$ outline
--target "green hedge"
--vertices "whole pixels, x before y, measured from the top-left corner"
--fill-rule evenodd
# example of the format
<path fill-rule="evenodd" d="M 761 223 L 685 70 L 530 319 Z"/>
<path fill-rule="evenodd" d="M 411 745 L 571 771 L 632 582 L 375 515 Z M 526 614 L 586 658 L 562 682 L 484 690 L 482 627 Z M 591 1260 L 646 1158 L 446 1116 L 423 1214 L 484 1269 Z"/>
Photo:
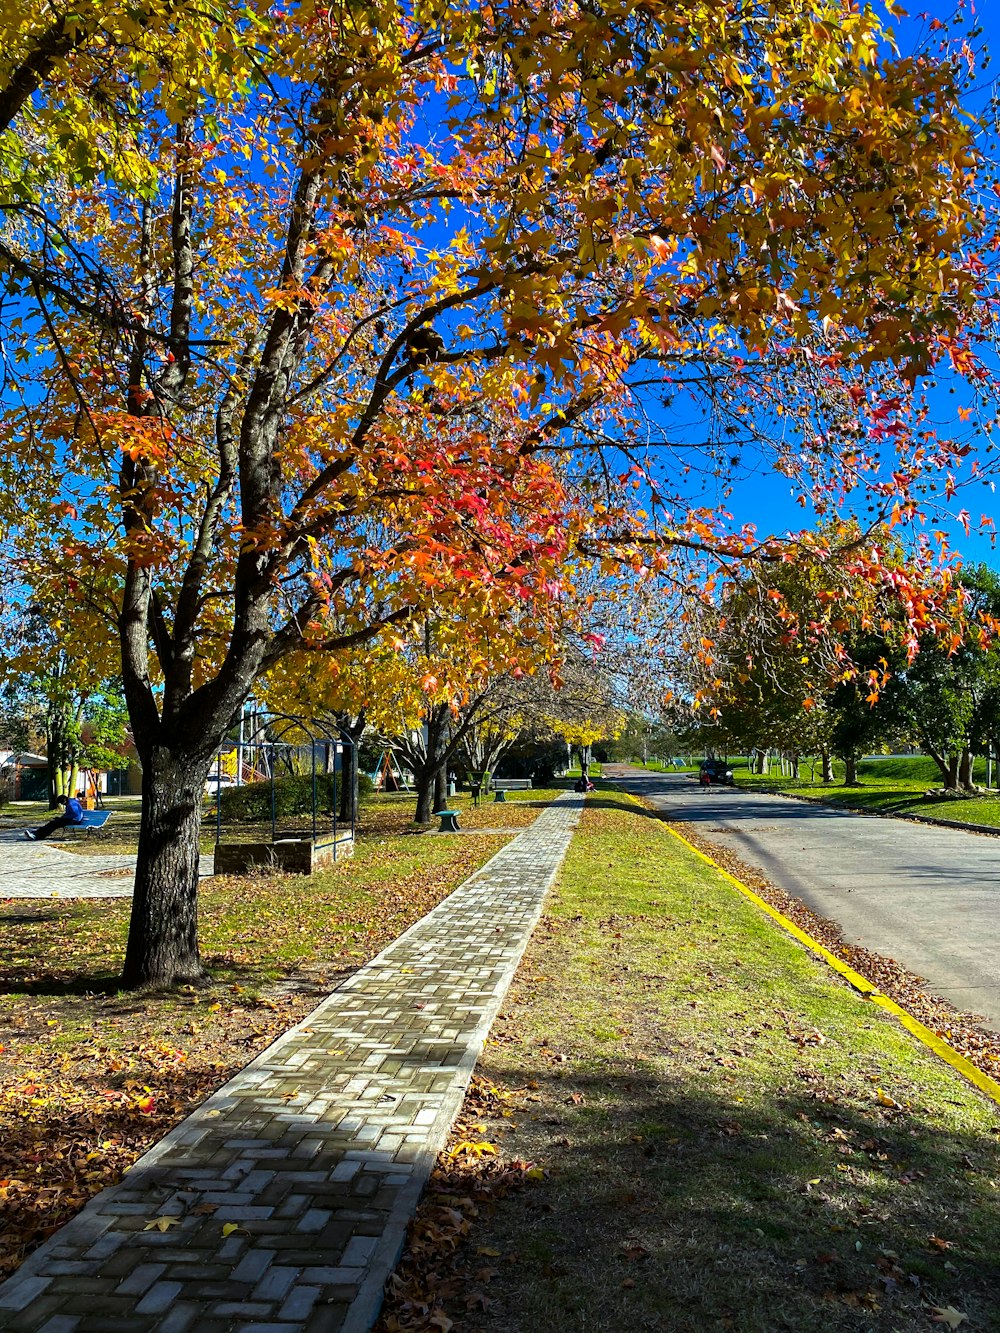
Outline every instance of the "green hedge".
<path fill-rule="evenodd" d="M 223 788 L 221 795 L 222 815 L 225 820 L 237 822 L 256 822 L 269 821 L 271 817 L 271 782 L 264 781 L 231 788 Z M 293 816 L 311 814 L 313 797 L 312 776 L 307 774 L 279 777 L 274 784 L 274 806 L 276 818 L 281 819 Z M 333 798 L 333 774 L 316 773 L 316 794 L 317 812 L 328 816 L 332 814 Z M 370 797 L 373 789 L 371 779 L 365 774 L 359 774 L 359 800 L 363 801 Z"/>

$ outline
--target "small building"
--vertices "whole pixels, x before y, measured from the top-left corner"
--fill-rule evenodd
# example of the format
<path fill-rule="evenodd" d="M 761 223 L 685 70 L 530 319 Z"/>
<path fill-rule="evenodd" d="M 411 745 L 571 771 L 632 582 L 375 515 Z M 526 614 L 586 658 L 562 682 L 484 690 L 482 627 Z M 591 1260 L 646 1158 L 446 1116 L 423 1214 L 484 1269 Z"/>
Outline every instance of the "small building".
<path fill-rule="evenodd" d="M 47 801 L 49 794 L 49 769 L 47 757 L 29 752 L 0 751 L 0 774 L 11 780 L 12 794 L 11 799 L 29 801 Z"/>

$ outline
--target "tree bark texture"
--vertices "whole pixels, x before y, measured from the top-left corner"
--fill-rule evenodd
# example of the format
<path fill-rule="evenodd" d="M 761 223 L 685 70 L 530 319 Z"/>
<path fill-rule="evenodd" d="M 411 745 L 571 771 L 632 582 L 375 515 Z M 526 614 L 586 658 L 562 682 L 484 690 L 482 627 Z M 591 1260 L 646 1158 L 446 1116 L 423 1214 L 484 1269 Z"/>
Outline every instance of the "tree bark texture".
<path fill-rule="evenodd" d="M 941 776 L 943 788 L 947 790 L 958 790 L 959 774 L 960 757 L 957 753 L 943 754 L 937 751 L 931 746 L 924 744 L 925 751 L 933 760 Z"/>
<path fill-rule="evenodd" d="M 354 822 L 357 818 L 358 798 L 358 769 L 356 748 L 345 743 L 342 754 L 342 766 L 340 776 L 339 804 L 338 819 L 345 824 Z"/>
<path fill-rule="evenodd" d="M 336 720 L 342 734 L 345 738 L 342 753 L 343 757 L 339 796 L 339 820 L 345 824 L 357 821 L 359 806 L 359 778 L 358 747 L 367 725 L 366 713 L 362 710 L 359 715 L 338 714 Z M 352 740 L 354 745 L 349 745 L 348 740 Z"/>
<path fill-rule="evenodd" d="M 844 756 L 845 768 L 845 786 L 855 786 L 859 785 L 857 774 L 857 757 L 853 755 Z"/>
<path fill-rule="evenodd" d="M 198 942 L 197 899 L 199 868 L 199 842 L 204 784 L 209 762 L 193 755 L 174 754 L 158 746 L 145 760 L 143 768 L 142 807 L 133 904 L 122 983 L 128 988 L 171 985 L 198 980 L 202 974 Z"/>
<path fill-rule="evenodd" d="M 831 755 L 829 749 L 823 748 L 821 752 L 821 762 L 822 766 L 821 779 L 824 784 L 831 783 L 834 779 Z"/>
<path fill-rule="evenodd" d="M 416 799 L 415 822 L 423 824 L 431 823 L 434 800 L 435 770 L 429 765 L 420 765 L 420 771 L 414 771 L 416 790 Z"/>

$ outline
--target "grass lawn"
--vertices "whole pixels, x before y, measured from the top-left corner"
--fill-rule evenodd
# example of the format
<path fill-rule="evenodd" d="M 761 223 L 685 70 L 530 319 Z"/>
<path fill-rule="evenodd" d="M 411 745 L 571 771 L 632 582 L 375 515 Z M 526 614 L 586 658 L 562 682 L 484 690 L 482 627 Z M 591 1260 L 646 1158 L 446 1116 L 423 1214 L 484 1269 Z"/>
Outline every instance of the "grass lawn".
<path fill-rule="evenodd" d="M 626 762 L 632 766 L 643 769 L 649 772 L 672 773 L 689 773 L 698 771 L 698 764 L 686 764 L 676 765 L 672 762 L 658 759 L 649 759 L 644 762 L 638 757 L 621 762 Z"/>
<path fill-rule="evenodd" d="M 842 765 L 835 765 L 836 782 L 830 785 L 809 779 L 809 766 L 804 763 L 799 767 L 804 776 L 798 781 L 783 778 L 776 772 L 766 775 L 751 774 L 741 759 L 733 762 L 737 786 L 753 790 L 815 797 L 831 804 L 889 814 L 918 814 L 930 817 L 1000 827 L 1000 791 L 961 799 L 925 797 L 927 789 L 941 786 L 940 776 L 932 760 L 922 756 L 863 760 L 859 765 L 859 779 L 863 785 L 855 789 L 837 785 L 843 781 Z M 978 760 L 976 781 L 985 781 L 985 762 Z"/>
<path fill-rule="evenodd" d="M 0 1277 L 101 1188 L 116 1181 L 129 1164 L 216 1087 L 310 1010 L 345 977 L 428 911 L 503 845 L 509 835 L 411 836 L 412 798 L 386 797 L 366 806 L 354 860 L 312 876 L 256 876 L 208 880 L 200 894 L 202 953 L 213 980 L 206 989 L 137 996 L 116 991 L 130 911 L 129 900 L 5 900 L 0 906 L 0 1199 L 5 1218 L 0 1244 Z M 484 806 L 466 822 L 507 830 L 531 821 L 552 791 L 510 794 L 507 805 Z M 139 812 L 125 808 L 115 839 L 86 845 L 100 851 L 132 851 Z"/>
<path fill-rule="evenodd" d="M 462 1333 L 533 1333 L 541 1329 L 682 1333 L 725 1328 L 743 1333 L 929 1330 L 934 1327 L 1000 1330 L 1000 1111 L 881 1012 L 868 1006 L 626 796 L 601 792 L 587 810 L 543 919 L 486 1048 L 463 1122 L 425 1203 L 381 1328 L 448 1327 L 417 1319 L 421 1305 L 446 1315 Z"/>
<path fill-rule="evenodd" d="M 561 787 L 507 792 L 505 802 L 495 804 L 492 795 L 474 809 L 470 793 L 460 793 L 449 799 L 449 807 L 460 811 L 460 826 L 468 831 L 519 829 L 531 823 L 540 809 L 573 784 L 566 780 Z M 134 854 L 138 844 L 140 809 L 138 797 L 110 798 L 105 803 L 113 815 L 102 828 L 83 834 L 73 834 L 61 842 L 55 839 L 61 849 L 80 855 Z M 359 837 L 374 838 L 422 833 L 425 827 L 414 823 L 415 796 L 408 793 L 377 793 L 361 805 L 357 830 Z M 0 827 L 21 829 L 36 826 L 52 816 L 43 803 L 20 803 L 7 807 L 0 819 Z M 271 822 L 225 821 L 221 829 L 223 842 L 271 840 Z M 202 853 L 211 853 L 216 842 L 217 830 L 214 803 L 206 801 L 200 841 Z M 278 822 L 280 830 L 299 830 L 306 834 L 312 828 L 311 816 L 282 817 Z M 329 815 L 317 815 L 317 831 L 328 834 L 333 824 Z"/>

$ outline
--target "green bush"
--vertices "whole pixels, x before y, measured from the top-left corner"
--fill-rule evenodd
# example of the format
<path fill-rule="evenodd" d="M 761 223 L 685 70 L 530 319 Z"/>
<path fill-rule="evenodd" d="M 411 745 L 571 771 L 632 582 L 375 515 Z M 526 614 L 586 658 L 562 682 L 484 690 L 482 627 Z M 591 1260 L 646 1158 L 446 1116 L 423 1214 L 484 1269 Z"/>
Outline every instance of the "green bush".
<path fill-rule="evenodd" d="M 235 822 L 268 822 L 271 818 L 271 782 L 264 781 L 223 789 L 221 795 L 223 820 Z M 293 816 L 310 815 L 312 811 L 313 791 L 311 774 L 279 777 L 274 784 L 275 817 L 279 820 Z M 334 779 L 332 774 L 316 773 L 316 806 L 318 815 L 332 816 Z M 363 773 L 359 775 L 359 801 L 364 801 L 372 796 L 373 786 L 370 777 Z"/>

